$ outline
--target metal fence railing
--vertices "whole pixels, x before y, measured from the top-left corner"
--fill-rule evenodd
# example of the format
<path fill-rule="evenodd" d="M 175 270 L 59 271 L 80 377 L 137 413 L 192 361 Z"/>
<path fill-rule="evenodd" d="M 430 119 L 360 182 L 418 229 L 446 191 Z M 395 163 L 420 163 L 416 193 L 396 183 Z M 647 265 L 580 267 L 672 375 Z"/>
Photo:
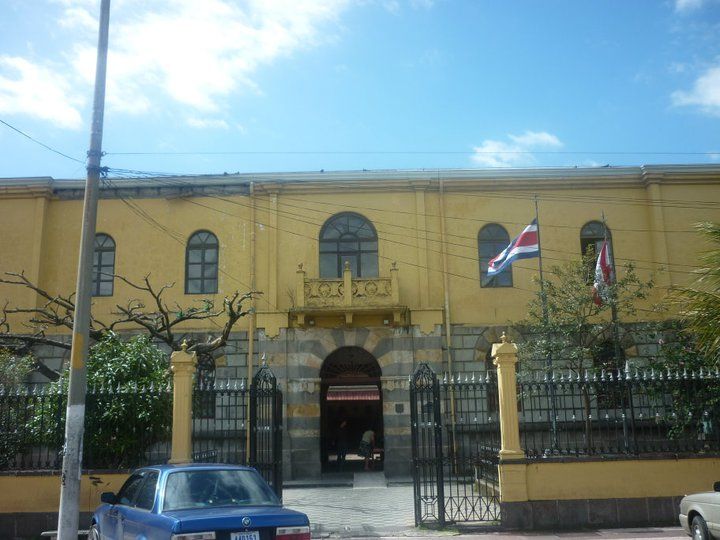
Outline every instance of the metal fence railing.
<path fill-rule="evenodd" d="M 523 373 L 518 378 L 518 412 L 520 424 L 521 444 L 528 458 L 548 457 L 556 455 L 623 455 L 712 452 L 720 451 L 720 374 L 716 371 L 683 372 L 628 370 L 568 372 L 567 371 Z"/>
<path fill-rule="evenodd" d="M 442 526 L 450 522 L 487 522 L 498 521 L 500 516 L 498 474 L 498 452 L 500 448 L 500 433 L 497 379 L 494 372 L 476 377 L 469 374 L 438 377 L 428 365 L 422 363 L 410 380 L 411 435 L 412 439 L 414 492 L 416 524 L 437 523 Z"/>
<path fill-rule="evenodd" d="M 169 458 L 172 420 L 172 391 L 170 387 L 139 387 L 132 385 L 120 388 L 89 388 L 86 397 L 85 430 L 83 449 L 83 467 L 89 469 L 125 469 L 152 463 L 164 462 Z M 39 385 L 34 387 L 0 388 L 0 470 L 57 470 L 61 468 L 66 408 L 66 395 L 62 387 L 53 385 Z"/>
<path fill-rule="evenodd" d="M 282 434 L 282 396 L 274 375 L 267 367 L 262 367 L 248 389 L 245 379 L 214 383 L 193 388 L 192 456 L 195 461 L 245 464 L 249 462 L 263 474 L 277 492 L 281 494 Z M 171 385 L 142 387 L 130 385 L 116 388 L 89 387 L 86 396 L 85 431 L 83 450 L 83 468 L 99 470 L 124 470 L 146 465 L 167 462 L 171 455 L 172 417 L 172 389 Z M 52 384 L 27 387 L 0 388 L 0 471 L 55 471 L 61 469 L 67 394 L 61 386 Z M 249 442 L 251 454 L 247 453 Z"/>

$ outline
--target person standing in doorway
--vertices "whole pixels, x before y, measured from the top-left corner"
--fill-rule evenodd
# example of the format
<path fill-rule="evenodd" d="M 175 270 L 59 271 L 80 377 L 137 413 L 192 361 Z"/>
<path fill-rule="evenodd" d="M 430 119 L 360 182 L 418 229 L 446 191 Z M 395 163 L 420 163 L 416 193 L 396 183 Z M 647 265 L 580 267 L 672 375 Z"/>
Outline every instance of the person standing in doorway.
<path fill-rule="evenodd" d="M 372 429 L 368 429 L 363 433 L 358 452 L 364 459 L 364 470 L 367 471 L 374 468 L 374 464 L 373 457 L 375 445 L 375 434 Z"/>
<path fill-rule="evenodd" d="M 348 424 L 346 419 L 343 419 L 338 427 L 336 443 L 338 469 L 341 470 L 346 459 L 348 443 Z"/>

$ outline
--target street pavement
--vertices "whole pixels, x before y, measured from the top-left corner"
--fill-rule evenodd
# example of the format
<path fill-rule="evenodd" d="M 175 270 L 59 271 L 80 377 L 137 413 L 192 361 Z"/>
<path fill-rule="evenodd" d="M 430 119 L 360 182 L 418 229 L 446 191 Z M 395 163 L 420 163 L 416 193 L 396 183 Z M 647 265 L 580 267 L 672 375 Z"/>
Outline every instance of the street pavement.
<path fill-rule="evenodd" d="M 621 540 L 630 539 L 653 540 L 677 540 L 690 538 L 678 527 L 662 527 L 551 532 L 504 532 L 495 527 L 470 526 L 466 527 L 449 527 L 443 531 L 414 527 L 413 490 L 411 485 L 386 485 L 384 481 L 363 478 L 359 482 L 356 476 L 356 481 L 342 487 L 286 487 L 283 492 L 283 501 L 286 506 L 306 513 L 310 519 L 313 538 L 374 538 L 421 537 L 425 540 L 438 539 L 461 535 L 463 540 L 554 540 L 558 539 L 601 540 Z"/>

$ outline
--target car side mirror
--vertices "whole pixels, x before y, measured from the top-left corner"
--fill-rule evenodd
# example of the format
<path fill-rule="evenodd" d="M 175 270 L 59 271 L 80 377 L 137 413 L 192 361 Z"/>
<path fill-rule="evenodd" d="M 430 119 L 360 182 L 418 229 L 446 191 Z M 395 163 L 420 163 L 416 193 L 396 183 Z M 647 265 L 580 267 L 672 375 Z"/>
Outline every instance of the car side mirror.
<path fill-rule="evenodd" d="M 720 492 L 720 482 L 715 482 L 713 486 L 713 490 L 716 492 Z"/>
<path fill-rule="evenodd" d="M 112 505 L 116 503 L 117 499 L 116 495 L 112 492 L 103 492 L 100 497 L 101 502 L 104 503 L 110 504 Z"/>

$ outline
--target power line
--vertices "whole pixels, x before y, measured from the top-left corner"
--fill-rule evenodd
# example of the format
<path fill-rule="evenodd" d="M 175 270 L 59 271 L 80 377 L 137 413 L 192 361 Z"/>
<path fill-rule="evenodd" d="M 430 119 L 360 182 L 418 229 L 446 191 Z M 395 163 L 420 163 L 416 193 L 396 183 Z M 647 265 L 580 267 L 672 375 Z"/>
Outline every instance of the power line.
<path fill-rule="evenodd" d="M 85 162 L 70 156 L 60 151 L 55 149 L 44 143 L 34 138 L 16 127 L 1 119 L 0 118 L 0 123 L 6 126 L 12 130 L 25 137 L 35 143 L 48 150 L 68 159 L 78 163 L 85 164 Z"/>
<path fill-rule="evenodd" d="M 609 156 L 619 155 L 686 156 L 715 156 L 719 152 L 689 152 L 667 151 L 535 151 L 513 150 L 498 151 L 466 150 L 462 151 L 454 150 L 275 150 L 271 151 L 265 150 L 228 150 L 226 151 L 167 151 L 161 152 L 135 151 L 107 152 L 106 155 L 125 156 L 135 156 L 139 155 L 152 156 L 190 156 L 235 155 L 478 155 L 538 155 L 598 155 Z"/>
<path fill-rule="evenodd" d="M 327 215 L 334 215 L 338 212 L 330 212 L 285 204 L 285 206 L 290 206 L 304 212 L 300 214 L 278 209 L 278 213 L 290 219 L 316 227 L 320 227 L 323 223 L 307 220 L 311 218 L 307 215 L 307 211 L 321 212 Z M 698 268 L 694 265 L 678 263 L 667 263 L 653 261 L 616 257 L 616 260 L 650 264 L 656 267 L 671 266 L 681 266 L 689 268 Z M 458 235 L 451 235 L 463 239 L 473 240 L 473 244 L 471 245 L 454 242 L 446 242 L 448 245 L 474 251 L 477 249 L 477 238 Z M 250 209 L 249 205 L 238 201 L 215 195 L 211 193 L 204 193 L 203 196 L 216 199 L 234 205 Z M 403 228 L 415 232 L 415 228 L 398 224 L 384 222 L 375 220 L 371 222 L 395 228 Z M 203 207 L 212 211 L 220 211 L 215 208 L 183 197 L 184 201 Z M 418 249 L 417 245 L 385 238 L 390 242 L 407 247 Z M 566 251 L 548 248 L 544 248 L 545 250 L 572 256 L 578 255 L 573 251 Z M 456 253 L 448 254 L 453 257 L 477 261 L 476 255 L 466 256 Z M 390 230 L 383 231 L 386 235 L 405 237 L 407 235 Z M 425 241 L 437 244 L 441 241 L 426 237 Z M 551 257 L 546 258 L 560 262 L 566 262 L 567 258 L 560 259 Z M 638 265 L 638 268 L 653 271 L 658 269 Z M 173 179 L 159 182 L 175 186 Z M 300 234 L 295 231 L 282 231 L 309 238 L 309 236 Z M 425 230 L 426 234 L 438 235 L 438 232 Z M 267 208 L 257 207 L 262 212 L 269 212 Z M 269 223 L 261 223 L 264 227 L 273 228 Z M 680 270 L 672 270 L 679 273 L 693 273 Z M 431 249 L 429 251 L 440 253 L 439 249 L 435 250 Z M 562 226 L 562 228 L 569 228 L 576 229 L 576 227 Z M 228 213 L 227 215 L 238 217 Z"/>

